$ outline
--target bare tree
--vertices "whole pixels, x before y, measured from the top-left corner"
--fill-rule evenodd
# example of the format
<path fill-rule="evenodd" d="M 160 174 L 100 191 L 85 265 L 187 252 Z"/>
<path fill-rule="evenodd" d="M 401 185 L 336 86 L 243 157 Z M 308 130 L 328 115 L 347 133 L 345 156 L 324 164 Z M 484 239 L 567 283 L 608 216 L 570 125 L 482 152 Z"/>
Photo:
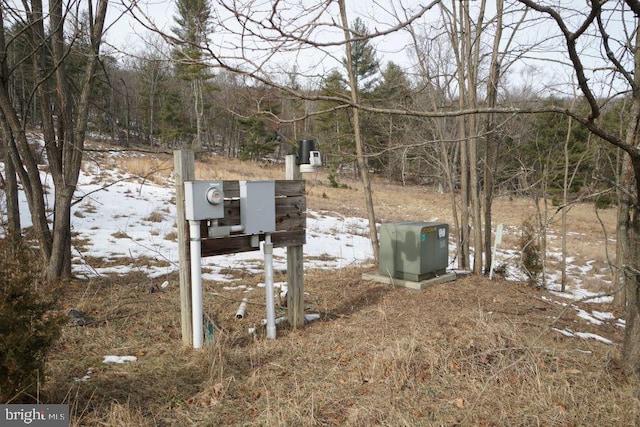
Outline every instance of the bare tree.
<path fill-rule="evenodd" d="M 369 224 L 369 237 L 371 242 L 374 258 L 377 263 L 378 259 L 379 247 L 377 233 L 376 220 L 368 168 L 364 154 L 360 120 L 360 110 L 356 108 L 352 108 L 352 113 L 355 143 L 356 147 L 356 155 L 364 191 L 366 208 L 367 208 Z M 351 31 L 349 28 L 345 4 L 345 0 L 339 0 L 341 21 L 344 29 L 346 59 L 345 64 L 349 78 L 349 86 L 352 105 L 359 105 L 360 90 L 357 77 L 357 65 L 352 50 L 353 49 Z"/>
<path fill-rule="evenodd" d="M 19 207 L 18 200 L 18 184 L 16 174 L 16 169 L 10 156 L 9 151 L 15 142 L 6 119 L 3 114 L 0 118 L 0 130 L 2 131 L 3 149 L 5 169 L 2 188 L 4 189 L 6 202 L 7 222 L 6 233 L 11 240 L 16 240 L 21 228 Z M 0 6 L 0 77 L 3 87 L 3 91 L 9 92 L 9 68 L 7 64 L 7 59 L 5 38 L 4 17 L 4 10 Z M 14 247 L 16 242 L 14 241 L 10 246 Z"/>
<path fill-rule="evenodd" d="M 455 80 L 458 84 L 456 93 L 459 110 L 476 110 L 483 104 L 487 106 L 484 129 L 481 125 L 481 116 L 474 114 L 464 115 L 459 118 L 458 129 L 458 138 L 460 146 L 460 199 L 461 209 L 459 235 L 459 253 L 458 264 L 460 268 L 468 268 L 470 260 L 470 243 L 474 247 L 473 270 L 476 274 L 482 273 L 483 251 L 486 272 L 491 264 L 491 206 L 493 199 L 493 174 L 496 166 L 498 149 L 496 114 L 500 81 L 503 74 L 503 65 L 518 30 L 524 19 L 524 14 L 512 7 L 508 12 L 512 24 L 506 32 L 503 25 L 505 13 L 503 0 L 497 0 L 494 17 L 487 16 L 488 0 L 478 2 L 454 2 L 450 5 L 442 3 L 440 9 L 455 60 L 456 66 Z M 480 161 L 480 145 L 484 142 L 484 162 Z M 479 88 L 486 82 L 487 89 L 484 95 Z M 481 211 L 484 213 L 484 237 Z M 483 46 L 492 46 L 489 52 Z M 488 75 L 483 74 L 488 67 Z M 481 188 L 484 194 L 480 198 Z"/>
<path fill-rule="evenodd" d="M 34 229 L 46 267 L 46 278 L 52 281 L 71 274 L 71 208 L 80 170 L 92 89 L 99 63 L 99 58 L 108 1 L 87 2 L 83 17 L 70 14 L 81 5 L 75 2 L 52 1 L 48 3 L 49 10 L 45 13 L 41 0 L 33 0 L 24 4 L 24 10 L 17 9 L 14 2 L 1 1 L 3 17 L 22 24 L 33 50 L 29 53 L 36 85 L 31 92 L 38 100 L 45 149 L 55 189 L 52 229 L 49 229 L 45 192 L 40 177 L 37 160 L 30 149 L 26 131 L 25 118 L 19 115 L 12 97 L 5 84 L 0 85 L 0 109 L 6 120 L 14 141 L 9 141 L 9 154 L 24 187 L 31 214 Z M 81 45 L 85 56 L 78 93 L 74 93 L 67 66 L 70 50 L 76 44 Z M 71 25 L 75 26 L 70 39 L 64 31 Z M 5 52 L 9 41 L 4 39 L 5 45 L 0 46 L 0 52 Z M 3 73 L 3 79 L 8 77 Z"/>
<path fill-rule="evenodd" d="M 300 78 L 319 81 L 330 72 L 326 68 L 335 69 L 341 64 L 340 51 L 347 52 L 347 65 L 353 43 L 380 38 L 401 30 L 410 22 L 422 16 L 440 0 L 434 0 L 430 5 L 417 7 L 415 11 L 405 6 L 398 7 L 407 16 L 401 17 L 392 13 L 387 15 L 389 22 L 384 23 L 384 29 L 368 34 L 356 34 L 350 30 L 346 22 L 346 3 L 342 0 L 312 4 L 277 2 L 272 5 L 257 1 L 239 2 L 220 1 L 212 2 L 212 7 L 217 10 L 212 23 L 216 36 L 206 40 L 199 46 L 202 56 L 198 57 L 182 58 L 182 64 L 187 65 L 191 61 L 194 66 L 206 65 L 219 68 L 249 77 L 257 83 L 280 89 L 281 93 L 313 101 L 332 101 L 338 105 L 332 109 L 352 108 L 354 127 L 360 133 L 360 111 L 365 109 L 356 89 L 357 84 L 352 64 L 346 68 L 352 90 L 346 95 L 323 95 L 313 91 L 304 91 L 287 85 L 279 76 L 289 75 L 292 68 L 298 69 Z M 377 254 L 377 236 L 370 185 L 361 137 L 358 133 L 355 138 L 357 155 L 368 211 L 373 252 Z M 161 34 L 173 45 L 179 46 L 185 42 L 174 35 L 164 33 L 138 8 L 135 13 L 141 23 Z M 312 50 L 315 57 L 313 65 L 305 64 L 305 68 L 296 66 L 296 57 Z M 333 16 L 341 16 L 337 23 Z M 293 119 L 303 121 L 305 117 Z"/>
<path fill-rule="evenodd" d="M 603 140 L 623 150 L 627 155 L 629 172 L 619 192 L 618 239 L 618 268 L 623 271 L 627 298 L 625 336 L 622 355 L 624 368 L 627 373 L 638 373 L 640 369 L 640 160 L 639 138 L 640 134 L 640 35 L 639 28 L 640 2 L 633 0 L 606 2 L 590 2 L 583 9 L 570 11 L 565 17 L 561 9 L 528 0 L 518 0 L 528 7 L 550 18 L 555 24 L 565 42 L 567 55 L 576 77 L 579 89 L 589 106 L 587 117 L 577 111 L 565 110 L 567 114 Z M 599 70 L 606 70 L 606 76 L 613 77 L 609 82 L 610 87 L 623 86 L 614 96 L 618 96 L 627 89 L 631 100 L 626 138 L 622 139 L 616 135 L 607 131 L 600 119 L 603 106 L 609 100 L 601 97 L 598 74 Z M 592 70 L 585 64 L 585 60 L 579 53 L 582 41 L 594 38 L 599 42 L 605 56 L 602 60 L 606 66 Z M 622 22 L 623 26 L 613 27 L 613 23 Z M 622 30 L 614 34 L 616 28 Z"/>

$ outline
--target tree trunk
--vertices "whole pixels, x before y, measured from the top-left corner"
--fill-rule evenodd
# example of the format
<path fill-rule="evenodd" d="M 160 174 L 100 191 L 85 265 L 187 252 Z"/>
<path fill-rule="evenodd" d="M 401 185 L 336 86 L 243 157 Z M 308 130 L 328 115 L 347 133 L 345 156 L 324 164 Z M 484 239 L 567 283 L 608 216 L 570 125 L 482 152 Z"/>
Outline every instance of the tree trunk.
<path fill-rule="evenodd" d="M 26 117 L 17 113 L 7 90 L 5 75 L 0 86 L 0 107 L 15 141 L 14 145 L 10 144 L 9 154 L 23 185 L 31 214 L 33 226 L 44 261 L 47 280 L 51 282 L 71 274 L 71 205 L 81 166 L 89 107 L 89 103 L 96 71 L 108 0 L 99 0 L 95 17 L 90 6 L 87 11 L 90 30 L 91 52 L 84 69 L 80 86 L 81 92 L 77 98 L 73 97 L 64 63 L 69 58 L 64 38 L 64 25 L 65 13 L 62 0 L 50 2 L 48 16 L 44 17 L 41 0 L 32 0 L 29 10 L 26 14 L 28 20 L 25 31 L 35 49 L 30 53 L 34 74 L 39 83 L 36 92 L 41 116 L 43 137 L 51 174 L 55 188 L 53 230 L 49 229 L 44 193 L 37 162 L 31 150 L 24 130 Z M 49 21 L 50 33 L 45 36 L 44 26 L 46 17 Z M 4 51 L 4 46 L 0 46 L 0 51 Z"/>
<path fill-rule="evenodd" d="M 561 291 L 565 293 L 567 281 L 567 274 L 566 270 L 567 260 L 567 211 L 568 203 L 569 181 L 569 145 L 571 134 L 572 120 L 569 116 L 567 131 L 564 146 L 564 164 L 563 187 L 563 207 L 561 211 L 561 224 L 562 246 L 561 269 Z"/>
<path fill-rule="evenodd" d="M 469 211 L 470 207 L 469 186 L 469 170 L 468 147 L 468 142 L 466 138 L 466 130 L 464 121 L 462 118 L 459 125 L 460 151 L 460 186 L 461 210 L 460 226 L 459 247 L 460 245 L 458 264 L 458 268 L 466 270 L 469 266 L 470 258 L 470 250 L 469 246 L 470 234 L 470 216 Z"/>
<path fill-rule="evenodd" d="M 460 221 L 458 241 L 458 268 L 465 270 L 469 267 L 470 254 L 469 246 L 469 162 L 466 118 L 463 116 L 458 118 L 458 134 L 460 158 L 460 180 L 459 184 L 460 198 Z M 458 79 L 459 96 L 458 103 L 459 107 L 462 111 L 466 106 L 467 101 L 466 74 L 467 67 L 466 63 L 471 60 L 467 51 L 464 37 L 460 37 L 464 32 L 465 21 L 462 18 L 465 7 L 461 1 L 460 6 L 461 10 L 457 10 L 455 2 L 453 4 L 453 16 L 450 23 L 449 34 L 456 60 L 456 68 Z"/>
<path fill-rule="evenodd" d="M 360 116 L 358 107 L 359 103 L 359 92 L 353 66 L 351 50 L 351 36 L 346 13 L 345 0 L 339 0 L 341 19 L 344 31 L 345 39 L 346 59 L 352 103 L 354 135 L 356 148 L 357 162 L 362 182 L 368 216 L 369 226 L 369 235 L 375 262 L 377 263 L 379 258 L 379 246 L 376 223 L 375 213 L 367 164 L 364 156 L 363 143 L 361 135 L 360 122 Z"/>
<path fill-rule="evenodd" d="M 193 84 L 194 106 L 196 118 L 196 137 L 194 150 L 198 151 L 202 149 L 203 143 L 202 137 L 203 129 L 204 104 L 203 97 L 202 80 L 199 78 L 195 78 L 192 83 Z"/>
<path fill-rule="evenodd" d="M 640 312 L 640 209 L 637 204 L 640 199 L 640 154 L 636 151 L 629 154 L 629 161 L 625 163 L 622 173 L 622 188 L 623 196 L 619 207 L 618 218 L 618 237 L 624 240 L 619 245 L 623 252 L 618 265 L 624 276 L 625 282 L 626 317 L 624 342 L 622 351 L 623 369 L 628 374 L 640 374 Z M 636 74 L 640 71 L 640 53 L 635 54 L 635 72 L 634 79 L 638 84 L 633 92 L 631 111 L 631 117 L 625 141 L 636 148 L 640 135 L 640 76 Z M 640 44 L 640 35 L 636 30 L 636 49 Z M 629 179 L 633 173 L 634 180 Z"/>
<path fill-rule="evenodd" d="M 629 255 L 630 237 L 627 231 L 630 226 L 631 218 L 631 210 L 633 205 L 629 195 L 625 190 L 631 187 L 632 177 L 630 165 L 628 160 L 626 154 L 622 154 L 622 167 L 616 191 L 618 207 L 616 221 L 616 262 L 617 270 L 615 276 L 615 286 L 618 291 L 614 293 L 614 304 L 621 308 L 626 309 L 627 300 L 626 285 L 626 274 L 625 270 L 626 260 Z"/>
<path fill-rule="evenodd" d="M 488 113 L 486 120 L 486 149 L 485 153 L 483 174 L 484 182 L 483 187 L 484 239 L 485 262 L 484 266 L 484 270 L 487 275 L 490 271 L 493 260 L 492 245 L 492 205 L 493 197 L 494 175 L 496 170 L 498 151 L 498 139 L 496 135 L 495 113 Z M 497 103 L 498 88 L 500 77 L 501 67 L 500 44 L 503 28 L 502 24 L 504 0 L 496 0 L 496 32 L 494 36 L 487 89 L 487 104 L 489 108 L 495 108 Z"/>
<path fill-rule="evenodd" d="M 474 255 L 473 272 L 479 276 L 482 272 L 482 262 L 483 248 L 481 210 L 479 193 L 480 187 L 478 175 L 478 131 L 475 114 L 467 116 L 469 136 L 469 184 L 471 207 L 471 215 L 473 226 L 473 239 Z M 466 74 L 467 99 L 466 108 L 476 108 L 478 103 L 477 88 L 480 63 L 480 44 L 486 0 L 481 0 L 479 15 L 473 27 L 471 23 L 469 4 L 463 2 L 464 20 L 464 34 L 463 38 L 468 59 L 466 63 L 467 67 Z"/>
<path fill-rule="evenodd" d="M 12 134 L 4 117 L 1 118 L 1 126 L 3 138 L 4 160 L 5 169 L 4 178 L 4 189 L 6 201 L 7 223 L 6 233 L 10 243 L 11 248 L 15 247 L 19 240 L 21 229 L 20 215 L 18 197 L 18 189 L 16 169 L 10 155 L 11 146 L 15 145 Z"/>
<path fill-rule="evenodd" d="M 622 153 L 622 165 L 620 173 L 618 185 L 616 191 L 618 203 L 616 234 L 616 264 L 618 268 L 615 279 L 615 286 L 621 289 L 614 294 L 614 303 L 625 310 L 627 303 L 632 301 L 627 293 L 628 286 L 624 284 L 630 280 L 627 272 L 624 267 L 635 258 L 632 257 L 632 248 L 633 236 L 628 232 L 632 227 L 632 220 L 634 203 L 632 199 L 634 181 L 632 164 L 626 153 Z M 629 119 L 625 139 L 630 144 L 634 145 L 634 139 L 636 136 L 636 122 Z M 633 100 L 632 111 L 631 117 L 640 117 L 640 100 Z"/>
<path fill-rule="evenodd" d="M 7 228 L 6 232 L 10 243 L 10 248 L 16 247 L 16 244 L 19 239 L 21 227 L 18 199 L 18 191 L 16 169 L 11 158 L 10 152 L 15 146 L 15 142 L 8 123 L 5 116 L 0 114 L 0 128 L 2 132 L 4 155 L 5 174 L 4 177 L 4 190 L 6 198 L 7 224 Z M 9 74 L 6 55 L 6 45 L 4 35 L 4 17 L 2 7 L 0 7 L 0 83 L 2 86 L 2 91 L 8 93 L 9 89 Z"/>
<path fill-rule="evenodd" d="M 640 373 L 640 247 L 640 210 L 637 204 L 633 204 L 630 221 L 627 228 L 628 242 L 624 259 L 629 263 L 620 267 L 624 269 L 626 280 L 626 317 L 624 343 L 622 352 L 623 368 L 628 375 Z M 631 161 L 634 172 L 636 187 L 634 192 L 636 200 L 640 200 L 640 186 L 636 183 L 640 183 L 640 155 L 632 156 Z M 638 125 L 640 116 L 636 115 L 635 125 L 636 137 L 638 136 Z"/>
<path fill-rule="evenodd" d="M 474 250 L 473 267 L 473 272 L 478 275 L 482 274 L 483 248 L 482 231 L 481 210 L 479 194 L 478 163 L 478 154 L 475 116 L 468 116 L 469 126 L 473 135 L 469 139 L 468 145 L 469 186 L 470 208 L 471 223 L 473 224 L 473 246 Z M 471 89 L 470 99 L 475 100 L 475 91 Z M 471 105 L 475 106 L 475 102 L 471 101 Z"/>

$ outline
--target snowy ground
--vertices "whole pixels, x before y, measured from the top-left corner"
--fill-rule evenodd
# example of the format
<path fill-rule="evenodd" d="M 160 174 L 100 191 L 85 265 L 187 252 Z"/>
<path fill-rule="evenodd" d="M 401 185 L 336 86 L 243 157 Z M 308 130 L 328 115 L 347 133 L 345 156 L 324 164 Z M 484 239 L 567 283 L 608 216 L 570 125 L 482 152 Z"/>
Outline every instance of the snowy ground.
<path fill-rule="evenodd" d="M 72 212 L 72 228 L 76 241 L 81 242 L 73 251 L 73 268 L 76 275 L 82 277 L 129 272 L 133 269 L 144 272 L 151 280 L 164 281 L 166 276 L 179 269 L 175 220 L 174 189 L 172 181 L 161 186 L 115 170 L 107 171 L 96 166 L 85 168 L 80 177 L 77 196 L 81 201 L 74 206 Z M 367 235 L 369 228 L 364 218 L 346 217 L 334 212 L 321 212 L 307 211 L 307 243 L 304 247 L 305 268 L 339 268 L 351 265 L 372 265 L 372 250 Z M 263 253 L 257 251 L 203 258 L 203 279 L 228 282 L 224 289 L 234 289 L 233 278 L 224 272 L 241 269 L 249 273 L 263 273 Z M 593 293 L 579 287 L 582 275 L 600 276 L 604 283 L 608 280 L 605 274 L 593 270 L 591 265 L 571 265 L 568 269 L 574 285 L 564 293 L 559 292 L 559 275 L 549 272 L 547 276 L 550 301 L 567 304 L 550 298 L 561 297 L 566 301 L 595 297 Z M 508 264 L 507 277 L 520 280 L 524 277 L 517 269 L 519 255 L 515 250 L 498 248 L 496 261 Z M 623 328 L 625 320 L 613 319 L 613 315 L 595 310 L 588 312 L 575 307 L 584 319 L 594 324 L 608 320 Z M 286 270 L 286 250 L 276 247 L 273 258 L 275 270 Z M 20 195 L 23 226 L 30 225 L 30 220 L 24 195 Z M 580 335 L 580 331 L 558 330 L 562 334 L 586 338 L 594 338 L 606 342 L 606 338 Z M 97 267 L 99 259 L 112 260 L 111 265 Z M 589 301 L 595 303 L 610 301 L 610 297 L 599 297 Z M 450 260 L 453 260 L 455 246 L 450 242 Z M 43 173 L 43 178 L 52 188 L 51 179 Z M 515 229 L 505 228 L 505 234 L 519 232 Z M 248 292 L 243 286 L 237 286 L 238 291 Z"/>

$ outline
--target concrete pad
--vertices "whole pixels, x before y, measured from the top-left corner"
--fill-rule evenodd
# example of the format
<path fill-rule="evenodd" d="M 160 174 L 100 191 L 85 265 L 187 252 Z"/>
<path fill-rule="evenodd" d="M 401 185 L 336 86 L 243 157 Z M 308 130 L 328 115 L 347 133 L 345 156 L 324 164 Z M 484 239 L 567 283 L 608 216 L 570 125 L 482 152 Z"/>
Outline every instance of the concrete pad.
<path fill-rule="evenodd" d="M 379 274 L 376 272 L 362 274 L 362 279 L 396 287 L 403 287 L 417 290 L 421 290 L 434 285 L 453 281 L 457 279 L 456 273 L 452 272 L 443 274 L 443 275 L 429 279 L 417 282 L 399 279 Z"/>

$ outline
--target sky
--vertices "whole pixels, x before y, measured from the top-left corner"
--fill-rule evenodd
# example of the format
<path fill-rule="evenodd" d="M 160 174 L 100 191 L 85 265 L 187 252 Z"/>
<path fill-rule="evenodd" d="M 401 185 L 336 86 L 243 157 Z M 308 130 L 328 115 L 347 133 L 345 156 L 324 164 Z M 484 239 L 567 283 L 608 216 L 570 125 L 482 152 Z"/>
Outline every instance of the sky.
<path fill-rule="evenodd" d="M 278 18 L 284 27 L 320 45 L 314 47 L 293 41 L 284 44 L 277 33 L 262 26 L 247 23 L 242 27 L 222 5 L 238 4 L 242 11 L 258 22 L 265 23 L 270 17 L 273 2 L 268 0 L 248 0 L 240 2 L 228 0 L 211 0 L 213 19 L 216 23 L 210 33 L 211 51 L 225 63 L 247 70 L 256 70 L 281 83 L 288 81 L 288 74 L 295 70 L 301 80 L 311 87 L 321 84 L 322 78 L 334 69 L 342 70 L 341 63 L 345 55 L 342 45 L 327 46 L 326 43 L 340 43 L 344 36 L 339 28 L 339 13 L 335 2 L 317 18 L 314 8 L 326 3 L 303 0 L 280 1 Z M 519 2 L 507 2 L 508 12 L 504 13 L 502 52 L 507 52 L 503 64 L 503 85 L 510 91 L 524 90 L 542 95 L 565 96 L 569 97 L 575 94 L 576 79 L 569 63 L 565 45 L 555 24 L 541 18 L 541 14 L 532 11 L 525 13 Z M 390 60 L 401 66 L 410 74 L 420 74 L 414 55 L 412 36 L 405 30 L 391 31 L 399 22 L 414 14 L 422 5 L 435 5 L 435 1 L 421 2 L 417 0 L 389 0 L 361 1 L 347 0 L 348 21 L 352 23 L 357 18 L 363 19 L 370 33 L 382 32 L 386 34 L 372 39 L 382 70 Z M 170 34 L 176 12 L 175 0 L 140 0 L 132 11 L 138 20 L 122 10 L 133 2 L 122 0 L 110 3 L 109 20 L 111 25 L 107 33 L 107 41 L 119 51 L 134 55 L 149 51 L 148 41 L 158 44 L 158 36 L 152 36 L 146 25 Z M 580 55 L 587 69 L 598 69 L 597 73 L 587 77 L 596 85 L 598 95 L 606 96 L 625 88 L 626 84 L 619 79 L 614 79 L 599 59 L 602 55 L 598 40 L 586 37 L 580 44 Z M 443 34 L 443 8 L 434 6 L 420 19 L 415 21 L 418 36 L 427 32 L 431 39 Z M 562 1 L 562 13 L 567 20 L 569 27 L 575 29 L 584 17 L 586 3 L 575 0 Z M 633 22 L 623 26 L 617 14 L 605 19 L 612 30 L 611 46 L 616 53 L 624 50 L 624 44 L 615 40 L 624 38 L 624 29 L 633 28 Z M 495 2 L 488 0 L 485 15 L 486 26 L 490 29 L 495 18 Z M 488 36 L 482 42 L 487 61 L 493 40 Z M 447 46 L 443 58 L 437 61 L 453 61 L 452 48 Z M 274 38 L 271 43 L 260 41 L 252 33 Z M 452 1 L 446 0 L 441 2 L 447 10 L 452 10 Z M 440 42 L 436 42 L 427 56 L 432 57 Z M 470 2 L 470 7 L 478 9 L 480 2 Z M 521 29 L 513 35 L 512 30 L 517 27 Z M 520 19 L 526 19 L 526 24 L 520 24 Z"/>
<path fill-rule="evenodd" d="M 343 45 L 314 48 L 295 42 L 282 45 L 277 41 L 265 43 L 248 34 L 246 29 L 250 28 L 264 36 L 279 36 L 275 32 L 247 24 L 244 28 L 220 4 L 221 0 L 210 0 L 212 7 L 212 21 L 216 22 L 210 32 L 211 50 L 226 63 L 246 69 L 262 69 L 274 80 L 285 81 L 287 75 L 295 70 L 301 79 L 310 84 L 316 84 L 333 69 L 342 67 L 341 63 L 345 55 Z M 126 54 L 137 55 L 149 51 L 149 42 L 158 46 L 158 37 L 145 27 L 153 27 L 161 32 L 172 34 L 171 28 L 175 26 L 176 6 L 173 0 L 145 0 L 137 2 L 137 7 L 124 14 L 124 6 L 116 2 L 111 3 L 108 15 L 109 26 L 106 35 L 106 41 L 120 53 L 116 55 L 126 59 Z M 302 37 L 310 37 L 319 43 L 341 43 L 345 36 L 339 29 L 339 16 L 336 3 L 331 4 L 330 11 L 317 20 L 322 25 L 308 24 L 316 12 L 307 5 L 319 6 L 323 2 L 288 1 L 280 4 L 281 18 L 289 29 L 298 28 Z M 396 12 L 416 10 L 420 2 L 412 0 L 378 0 L 374 2 L 347 1 L 348 19 L 351 23 L 358 17 L 365 21 L 370 32 L 387 30 L 397 22 Z M 409 67 L 409 50 L 405 49 L 411 42 L 407 33 L 397 31 L 371 41 L 377 52 L 381 67 L 385 67 L 388 60 Z M 239 1 L 240 8 L 254 19 L 264 22 L 269 16 L 273 2 L 264 0 Z M 239 40 L 238 34 L 244 32 L 242 43 Z M 304 32 L 303 25 L 309 25 Z M 235 3 L 227 0 L 226 4 Z M 122 2 L 128 5 L 132 2 Z"/>
<path fill-rule="evenodd" d="M 132 154 L 114 153 L 108 154 L 114 158 L 113 162 L 99 162 L 86 161 L 81 173 L 75 197 L 82 200 L 72 208 L 72 231 L 78 244 L 72 250 L 74 276 L 82 278 L 138 272 L 148 276 L 150 286 L 180 286 L 169 276 L 179 270 L 173 179 L 161 184 L 126 173 L 113 166 L 118 164 L 115 158 Z M 308 210 L 304 268 L 337 269 L 353 265 L 374 269 L 366 218 L 346 217 L 335 212 Z M 606 271 L 596 271 L 590 262 L 580 265 L 570 258 L 567 273 L 571 284 L 565 293 L 560 292 L 560 273 L 550 270 L 547 275 L 549 293 L 545 298 L 551 303 L 570 307 L 586 322 L 597 325 L 607 322 L 623 328 L 625 321 L 601 310 L 600 303 L 611 302 L 611 297 L 599 297 L 581 286 L 583 280 L 611 282 Z M 231 293 L 237 300 L 265 290 L 246 286 L 238 277 L 238 273 L 260 274 L 264 273 L 263 252 L 257 251 L 202 258 L 202 279 L 222 292 Z M 514 249 L 498 247 L 496 254 L 497 265 L 507 264 L 507 280 L 525 280 L 518 266 L 519 254 Z M 608 342 L 608 338 L 580 331 L 580 323 L 572 329 L 555 330 L 562 335 Z M 274 271 L 286 271 L 286 249 L 274 248 Z M 31 224 L 25 197 L 21 191 L 20 200 L 23 227 Z M 449 241 L 449 271 L 460 274 L 455 265 L 455 242 Z M 41 173 L 42 180 L 53 190 L 51 178 L 44 169 Z M 578 307 L 573 301 L 591 297 L 587 304 L 588 309 Z M 418 221 L 437 222 L 448 222 L 446 218 L 419 218 Z M 517 228 L 505 227 L 504 235 L 520 233 Z M 110 266 L 100 266 L 102 260 L 116 261 Z M 276 287 L 286 291 L 286 283 L 275 283 Z M 547 257 L 560 257 L 559 253 L 550 252 Z M 454 282 L 438 286 L 456 286 Z M 231 269 L 235 274 L 229 275 Z"/>

